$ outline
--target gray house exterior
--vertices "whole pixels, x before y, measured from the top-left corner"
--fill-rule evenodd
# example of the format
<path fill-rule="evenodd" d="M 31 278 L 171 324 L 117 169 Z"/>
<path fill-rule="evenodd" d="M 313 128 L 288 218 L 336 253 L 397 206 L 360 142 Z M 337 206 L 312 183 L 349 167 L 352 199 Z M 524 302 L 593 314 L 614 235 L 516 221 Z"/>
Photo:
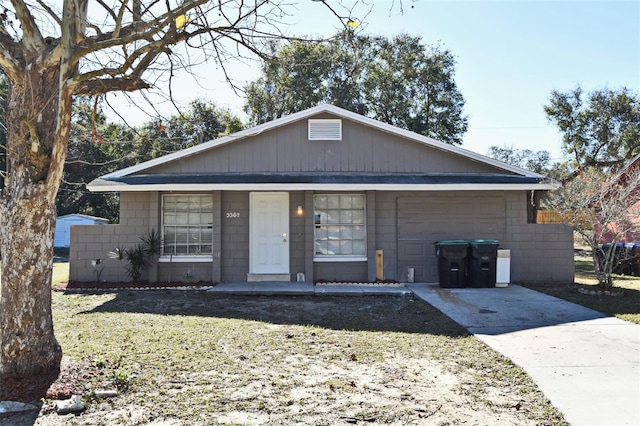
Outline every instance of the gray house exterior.
<path fill-rule="evenodd" d="M 94 281 L 95 259 L 101 259 L 104 269 L 100 277 L 108 281 L 127 281 L 122 263 L 106 257 L 109 250 L 136 245 L 144 234 L 155 228 L 162 237 L 162 255 L 149 271 L 149 281 L 181 281 L 232 282 L 255 281 L 376 281 L 376 258 L 383 263 L 384 278 L 405 281 L 410 267 L 415 273 L 415 282 L 438 282 L 434 242 L 447 239 L 498 239 L 501 247 L 511 249 L 511 278 L 513 282 L 574 281 L 572 228 L 562 225 L 528 223 L 527 207 L 532 191 L 556 190 L 557 184 L 538 174 L 329 105 L 322 105 L 222 138 L 106 175 L 89 184 L 90 191 L 116 191 L 120 193 L 120 225 L 72 227 L 70 258 L 70 278 L 74 281 Z"/>

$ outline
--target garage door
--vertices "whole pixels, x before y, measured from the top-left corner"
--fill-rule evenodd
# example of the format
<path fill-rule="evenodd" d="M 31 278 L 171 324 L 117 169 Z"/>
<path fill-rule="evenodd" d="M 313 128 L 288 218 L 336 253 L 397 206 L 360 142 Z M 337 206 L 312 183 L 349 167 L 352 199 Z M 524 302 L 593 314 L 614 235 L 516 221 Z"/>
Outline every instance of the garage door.
<path fill-rule="evenodd" d="M 397 202 L 398 268 L 398 275 L 402 281 L 406 279 L 408 268 L 414 268 L 416 282 L 437 282 L 438 278 L 434 242 L 449 239 L 503 239 L 505 234 L 505 200 L 501 197 L 483 197 L 463 198 L 441 197 L 398 197 Z"/>

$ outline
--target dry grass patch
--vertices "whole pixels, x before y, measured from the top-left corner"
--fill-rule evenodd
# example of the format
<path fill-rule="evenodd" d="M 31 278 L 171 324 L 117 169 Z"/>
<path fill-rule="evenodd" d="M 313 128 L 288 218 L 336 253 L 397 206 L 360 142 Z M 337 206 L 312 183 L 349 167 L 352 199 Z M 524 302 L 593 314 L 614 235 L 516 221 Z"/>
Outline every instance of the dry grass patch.
<path fill-rule="evenodd" d="M 514 425 L 567 424 L 523 371 L 473 337 L 430 305 L 414 297 L 258 297 L 224 296 L 198 291 L 124 291 L 106 294 L 53 294 L 56 331 L 67 357 L 119 367 L 119 377 L 129 388 L 116 399 L 92 402 L 84 413 L 77 417 L 41 414 L 36 425 L 143 425 L 209 425 L 216 424 L 287 425 L 302 424 L 325 425 L 348 424 L 479 424 Z"/>

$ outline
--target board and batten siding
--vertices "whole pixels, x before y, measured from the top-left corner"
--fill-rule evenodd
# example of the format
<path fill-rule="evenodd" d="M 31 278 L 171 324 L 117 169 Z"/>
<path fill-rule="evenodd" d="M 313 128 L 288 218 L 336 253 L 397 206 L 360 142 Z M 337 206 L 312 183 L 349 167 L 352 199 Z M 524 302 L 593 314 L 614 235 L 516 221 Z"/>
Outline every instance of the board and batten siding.
<path fill-rule="evenodd" d="M 343 119 L 343 133 L 341 141 L 328 141 L 308 140 L 307 119 L 273 129 L 190 156 L 146 170 L 143 174 L 166 173 L 180 173 L 289 172 L 346 172 L 421 173 L 509 173 L 486 164 L 434 148 L 357 123 Z M 331 116 L 323 115 L 315 118 L 334 118 Z"/>

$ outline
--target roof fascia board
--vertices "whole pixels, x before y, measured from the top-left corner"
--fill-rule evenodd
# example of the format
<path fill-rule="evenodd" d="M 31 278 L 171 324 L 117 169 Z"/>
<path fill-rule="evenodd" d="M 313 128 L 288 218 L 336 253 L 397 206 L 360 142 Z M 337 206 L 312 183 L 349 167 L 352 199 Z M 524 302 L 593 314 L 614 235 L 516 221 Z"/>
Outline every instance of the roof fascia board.
<path fill-rule="evenodd" d="M 500 161 L 457 146 L 447 144 L 436 140 L 353 112 L 328 104 L 323 104 L 316 106 L 236 133 L 148 161 L 102 176 L 102 178 L 115 177 L 122 177 L 189 156 L 248 137 L 258 135 L 263 132 L 270 130 L 322 113 L 328 113 L 398 136 L 418 142 L 431 147 L 463 156 L 482 163 L 488 164 L 497 168 L 525 176 L 543 178 L 544 176 Z"/>
<path fill-rule="evenodd" d="M 497 190 L 504 191 L 537 190 L 556 190 L 560 185 L 556 182 L 544 182 L 535 184 L 317 184 L 303 183 L 285 184 L 277 183 L 257 184 L 253 183 L 239 184 L 160 184 L 130 185 L 119 183 L 111 183 L 104 185 L 97 183 L 88 187 L 91 192 L 136 192 L 159 191 L 211 191 L 215 190 L 234 191 L 301 191 L 305 190 L 346 191 L 364 191 L 368 190 L 385 191 L 487 191 Z"/>

